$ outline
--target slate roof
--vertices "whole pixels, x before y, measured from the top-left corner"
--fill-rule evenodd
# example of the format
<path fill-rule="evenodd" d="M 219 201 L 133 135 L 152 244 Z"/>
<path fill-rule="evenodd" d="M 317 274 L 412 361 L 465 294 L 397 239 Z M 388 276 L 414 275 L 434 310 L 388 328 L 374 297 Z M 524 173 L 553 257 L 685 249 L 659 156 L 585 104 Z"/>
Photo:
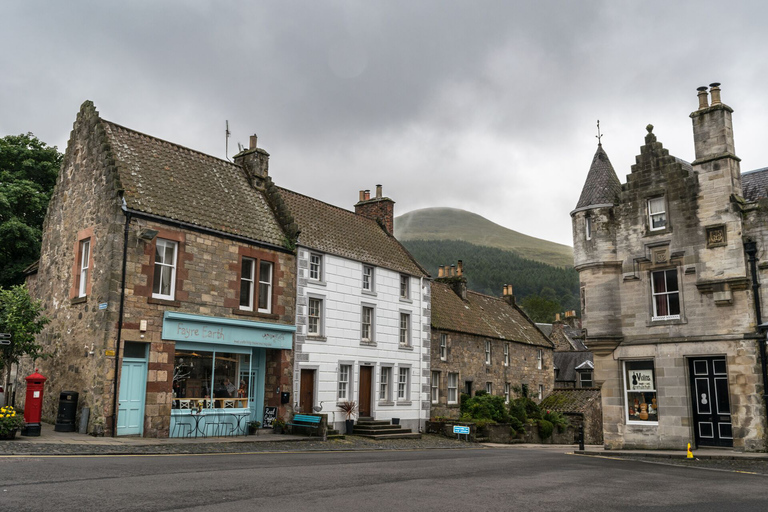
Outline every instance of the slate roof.
<path fill-rule="evenodd" d="M 428 273 L 419 265 L 397 239 L 390 235 L 374 220 L 284 188 L 278 187 L 279 192 L 298 225 L 300 231 L 298 245 L 311 248 L 318 251 L 335 255 L 418 277 L 429 277 Z"/>
<path fill-rule="evenodd" d="M 467 302 L 461 299 L 448 284 L 436 281 L 432 285 L 432 307 L 431 324 L 433 329 L 447 330 L 486 337 L 511 341 L 553 349 L 553 344 L 517 306 L 512 306 L 503 299 L 490 296 L 467 290 Z"/>
<path fill-rule="evenodd" d="M 565 338 L 572 348 L 572 350 L 581 351 L 586 351 L 588 349 L 580 337 L 582 333 L 581 329 L 574 328 L 567 324 L 563 324 L 563 333 Z M 552 338 L 553 324 L 547 323 L 536 323 L 536 325 L 547 337 Z M 554 344 L 557 348 L 557 343 Z"/>
<path fill-rule="evenodd" d="M 540 402 L 540 408 L 565 413 L 574 413 L 578 412 L 583 413 L 587 412 L 592 406 L 601 406 L 601 399 L 600 390 L 596 388 L 572 388 L 566 389 L 560 388 L 554 390 Z"/>
<path fill-rule="evenodd" d="M 554 353 L 554 365 L 559 371 L 556 378 L 556 382 L 578 382 L 578 377 L 576 368 L 588 362 L 590 363 L 594 360 L 592 352 L 586 351 L 568 351 L 560 352 L 558 351 Z"/>
<path fill-rule="evenodd" d="M 759 169 L 743 173 L 741 176 L 743 196 L 747 201 L 759 201 L 757 200 L 768 198 L 768 167 Z"/>
<path fill-rule="evenodd" d="M 598 205 L 615 204 L 621 191 L 621 184 L 601 144 L 599 144 L 586 179 L 581 195 L 575 209 Z"/>
<path fill-rule="evenodd" d="M 99 119 L 105 131 L 124 191 L 126 206 L 130 209 L 244 237 L 248 239 L 278 246 L 285 246 L 285 235 L 263 194 L 250 185 L 242 168 L 234 164 L 124 127 L 108 121 Z"/>

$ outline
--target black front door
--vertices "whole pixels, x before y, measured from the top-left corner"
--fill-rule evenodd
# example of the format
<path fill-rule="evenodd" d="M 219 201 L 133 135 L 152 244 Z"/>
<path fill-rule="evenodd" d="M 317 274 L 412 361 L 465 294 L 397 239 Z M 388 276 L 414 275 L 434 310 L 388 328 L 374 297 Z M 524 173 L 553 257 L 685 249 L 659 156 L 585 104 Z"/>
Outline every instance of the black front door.
<path fill-rule="evenodd" d="M 733 442 L 727 370 L 725 357 L 693 357 L 688 360 L 690 373 L 695 441 L 697 446 L 722 446 L 729 447 L 733 446 Z"/>

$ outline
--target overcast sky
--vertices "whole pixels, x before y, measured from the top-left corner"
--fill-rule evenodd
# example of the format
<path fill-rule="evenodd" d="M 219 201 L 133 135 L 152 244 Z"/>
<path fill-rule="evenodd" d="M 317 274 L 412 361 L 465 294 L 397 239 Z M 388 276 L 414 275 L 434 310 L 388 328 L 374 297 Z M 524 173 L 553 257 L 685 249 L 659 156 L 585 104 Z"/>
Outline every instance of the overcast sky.
<path fill-rule="evenodd" d="M 260 146 L 270 153 L 270 174 L 277 184 L 351 210 L 359 191 L 382 183 L 384 194 L 396 201 L 395 215 L 426 207 L 443 206 L 468 209 L 510 229 L 572 246 L 570 211 L 575 207 L 596 147 L 596 119 L 600 119 L 604 148 L 624 183 L 650 122 L 659 140 L 674 155 L 689 161 L 694 158 L 690 114 L 697 106 L 696 87 L 721 81 L 723 102 L 734 108 L 735 141 L 743 172 L 768 166 L 768 39 L 765 35 L 768 2 L 650 1 L 369 1 L 144 1 L 0 1 L 0 136 L 29 132 L 64 151 L 80 103 L 92 99 L 104 119 L 218 157 L 225 158 L 225 119 L 230 127 L 229 157 L 256 132 Z"/>

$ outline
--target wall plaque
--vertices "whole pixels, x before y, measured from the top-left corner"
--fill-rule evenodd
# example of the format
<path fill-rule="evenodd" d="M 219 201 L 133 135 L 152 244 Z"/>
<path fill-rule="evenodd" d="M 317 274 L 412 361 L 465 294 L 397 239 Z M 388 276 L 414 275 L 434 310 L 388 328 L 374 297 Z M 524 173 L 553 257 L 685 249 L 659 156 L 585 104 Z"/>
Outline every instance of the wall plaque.
<path fill-rule="evenodd" d="M 726 237 L 726 230 L 724 224 L 719 226 L 714 226 L 706 228 L 706 240 L 707 248 L 711 248 L 715 247 L 724 246 L 727 244 Z"/>

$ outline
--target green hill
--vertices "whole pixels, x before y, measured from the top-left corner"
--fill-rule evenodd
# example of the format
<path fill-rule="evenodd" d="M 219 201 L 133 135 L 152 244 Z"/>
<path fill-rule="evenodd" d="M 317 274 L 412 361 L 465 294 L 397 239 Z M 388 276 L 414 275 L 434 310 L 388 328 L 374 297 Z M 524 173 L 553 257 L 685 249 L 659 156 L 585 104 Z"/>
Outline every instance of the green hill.
<path fill-rule="evenodd" d="M 395 235 L 402 242 L 413 240 L 458 240 L 481 246 L 491 247 L 513 252 L 524 258 L 559 267 L 573 266 L 573 251 L 571 247 L 529 236 L 496 224 L 479 215 L 459 209 L 449 208 L 427 208 L 409 212 L 395 218 Z M 447 261 L 443 263 L 451 264 Z"/>

